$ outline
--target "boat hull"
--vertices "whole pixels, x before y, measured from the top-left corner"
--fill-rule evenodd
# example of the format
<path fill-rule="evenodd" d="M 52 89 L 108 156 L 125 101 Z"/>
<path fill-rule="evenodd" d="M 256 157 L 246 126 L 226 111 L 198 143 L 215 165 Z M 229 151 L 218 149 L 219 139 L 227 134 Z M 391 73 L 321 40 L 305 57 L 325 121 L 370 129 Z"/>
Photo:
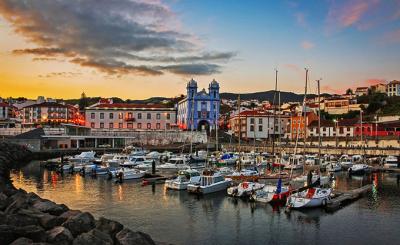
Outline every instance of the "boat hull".
<path fill-rule="evenodd" d="M 231 180 L 226 180 L 217 183 L 205 186 L 196 185 L 190 184 L 187 186 L 187 189 L 189 193 L 202 194 L 207 194 L 222 191 L 226 191 L 226 190 L 231 184 Z"/>

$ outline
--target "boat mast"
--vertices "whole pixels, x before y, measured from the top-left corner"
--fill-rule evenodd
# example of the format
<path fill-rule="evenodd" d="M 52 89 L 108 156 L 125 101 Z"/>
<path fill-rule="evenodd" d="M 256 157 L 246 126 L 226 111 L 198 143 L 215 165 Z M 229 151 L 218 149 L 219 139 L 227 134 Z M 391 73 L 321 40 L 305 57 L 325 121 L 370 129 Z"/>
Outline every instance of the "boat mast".
<path fill-rule="evenodd" d="M 319 162 L 317 163 L 321 164 L 320 158 L 321 154 L 321 108 L 320 91 L 320 81 L 322 79 L 319 79 L 318 81 L 317 79 L 318 93 L 318 133 L 318 160 Z"/>
<path fill-rule="evenodd" d="M 275 102 L 276 98 L 278 78 L 277 79 L 278 74 L 278 70 L 276 68 L 275 70 L 275 86 L 273 100 L 273 127 L 272 136 L 273 134 L 272 141 L 272 155 L 274 158 L 275 154 L 275 131 L 276 111 L 276 107 Z"/>
<path fill-rule="evenodd" d="M 360 111 L 360 115 L 361 129 L 361 142 L 362 152 L 364 148 L 363 135 L 363 121 L 362 112 L 362 108 Z"/>
<path fill-rule="evenodd" d="M 215 110 L 215 131 L 216 143 L 215 150 L 218 151 L 218 120 L 217 113 L 218 109 L 216 105 Z"/>
<path fill-rule="evenodd" d="M 192 100 L 191 117 L 191 131 L 190 148 L 190 154 L 192 157 L 193 149 L 193 138 L 194 122 L 194 111 L 195 113 L 194 106 L 195 104 L 194 93 L 192 93 Z"/>
<path fill-rule="evenodd" d="M 303 161 L 305 161 L 306 144 L 306 138 L 307 128 L 307 124 L 306 120 L 307 120 L 306 106 L 307 92 L 308 74 L 308 68 L 305 68 L 306 74 L 305 85 L 305 89 L 303 105 L 304 120 L 303 125 L 304 130 L 303 135 Z M 303 164 L 303 174 L 304 172 L 304 164 L 305 162 Z"/>
<path fill-rule="evenodd" d="M 240 94 L 238 96 L 238 112 L 239 128 L 238 145 L 239 155 L 238 165 L 237 167 L 239 171 L 241 167 L 241 152 L 240 154 L 241 150 L 241 114 L 240 116 L 241 111 L 241 107 Z"/>

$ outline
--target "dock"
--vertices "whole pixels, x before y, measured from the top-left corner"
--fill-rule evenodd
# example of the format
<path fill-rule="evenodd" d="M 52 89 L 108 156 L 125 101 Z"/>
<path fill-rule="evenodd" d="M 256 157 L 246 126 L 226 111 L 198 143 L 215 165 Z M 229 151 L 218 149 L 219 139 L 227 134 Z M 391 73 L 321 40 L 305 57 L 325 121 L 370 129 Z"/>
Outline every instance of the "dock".
<path fill-rule="evenodd" d="M 373 184 L 369 184 L 359 188 L 355 189 L 342 193 L 336 193 L 337 196 L 333 198 L 328 201 L 326 207 L 327 211 L 334 211 L 338 209 L 344 204 L 351 202 L 359 198 L 364 194 L 371 190 Z"/>

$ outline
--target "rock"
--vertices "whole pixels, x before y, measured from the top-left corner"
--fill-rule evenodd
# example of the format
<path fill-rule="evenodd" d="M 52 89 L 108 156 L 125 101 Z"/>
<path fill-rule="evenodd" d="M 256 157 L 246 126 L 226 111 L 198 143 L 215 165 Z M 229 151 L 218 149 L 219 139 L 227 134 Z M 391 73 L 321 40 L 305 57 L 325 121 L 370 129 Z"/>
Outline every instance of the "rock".
<path fill-rule="evenodd" d="M 62 226 L 58 226 L 46 232 L 47 237 L 47 241 L 51 243 L 62 244 L 69 244 L 72 242 L 73 238 L 73 237 L 70 231 L 66 228 Z"/>
<path fill-rule="evenodd" d="M 96 244 L 97 245 L 112 245 L 113 241 L 109 235 L 97 229 L 94 229 L 90 231 L 89 232 L 80 234 L 79 236 L 74 239 L 73 244 L 76 245 Z"/>
<path fill-rule="evenodd" d="M 61 225 L 63 226 L 70 230 L 73 236 L 75 237 L 80 234 L 89 231 L 95 227 L 94 219 L 92 215 L 91 214 L 87 212 L 83 212 L 70 218 Z"/>
<path fill-rule="evenodd" d="M 46 230 L 51 229 L 57 226 L 60 226 L 68 219 L 61 217 L 48 214 L 44 214 L 40 219 L 39 221 L 41 226 L 45 228 Z"/>
<path fill-rule="evenodd" d="M 143 245 L 155 245 L 155 243 L 148 234 L 147 234 L 140 232 L 134 232 L 130 230 L 125 228 L 116 234 L 116 240 L 117 244 L 122 245 L 138 244 Z"/>
<path fill-rule="evenodd" d="M 78 214 L 82 213 L 81 211 L 77 210 L 69 210 L 65 212 L 58 217 L 60 217 L 68 219 L 72 217 L 77 215 Z"/>
<path fill-rule="evenodd" d="M 18 213 L 14 214 L 11 214 L 7 215 L 6 219 L 6 223 L 9 225 L 16 226 L 24 226 L 35 225 L 39 225 L 39 221 L 38 218 L 30 215 Z"/>
<path fill-rule="evenodd" d="M 28 197 L 26 193 L 27 192 L 18 191 L 17 192 L 8 198 L 6 200 L 7 204 L 7 208 L 5 210 L 6 213 L 13 213 L 18 211 L 19 209 L 24 208 L 28 208 L 29 204 L 28 201 Z"/>
<path fill-rule="evenodd" d="M 118 222 L 107 219 L 103 217 L 100 217 L 98 221 L 96 221 L 96 228 L 101 231 L 109 235 L 114 239 L 116 234 L 123 229 L 123 225 Z"/>
<path fill-rule="evenodd" d="M 41 242 L 45 240 L 45 231 L 40 226 L 32 225 L 19 227 L 10 225 L 0 225 L 0 244 L 6 244 L 10 243 L 16 239 L 20 237 L 25 237 L 31 239 L 35 242 Z"/>
<path fill-rule="evenodd" d="M 10 244 L 11 245 L 21 245 L 32 244 L 33 242 L 32 240 L 24 237 L 21 237 L 17 239 Z"/>
<path fill-rule="evenodd" d="M 33 207 L 42 212 L 47 213 L 54 215 L 59 215 L 63 213 L 69 209 L 64 205 L 62 204 L 57 204 L 51 201 L 42 199 L 40 200 L 41 199 L 37 200 L 33 203 Z"/>

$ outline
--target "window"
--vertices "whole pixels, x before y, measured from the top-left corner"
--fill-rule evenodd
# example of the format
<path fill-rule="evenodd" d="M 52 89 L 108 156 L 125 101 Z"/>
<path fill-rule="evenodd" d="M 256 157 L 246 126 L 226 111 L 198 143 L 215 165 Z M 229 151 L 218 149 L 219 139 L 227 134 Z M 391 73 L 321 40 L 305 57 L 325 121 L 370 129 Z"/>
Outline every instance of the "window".
<path fill-rule="evenodd" d="M 138 123 L 137 126 L 138 129 L 141 129 L 142 128 L 142 124 L 140 123 Z"/>
<path fill-rule="evenodd" d="M 259 124 L 262 124 L 263 123 L 263 119 L 261 118 L 259 118 Z"/>
<path fill-rule="evenodd" d="M 166 129 L 170 129 L 170 123 L 166 123 Z M 169 115 L 169 114 L 168 113 L 168 115 Z"/>
<path fill-rule="evenodd" d="M 93 121 L 91 124 L 91 128 L 95 128 L 95 123 Z"/>
<path fill-rule="evenodd" d="M 118 115 L 119 120 L 120 119 L 123 119 L 123 113 L 121 111 Z"/>
<path fill-rule="evenodd" d="M 167 113 L 166 117 L 167 115 L 167 120 L 170 120 L 171 116 L 170 117 L 170 113 Z"/>
<path fill-rule="evenodd" d="M 104 113 L 100 113 L 100 119 L 104 119 Z"/>
<path fill-rule="evenodd" d="M 347 127 L 347 131 L 350 131 L 350 127 Z"/>
<path fill-rule="evenodd" d="M 251 118 L 250 121 L 251 124 L 254 124 L 255 120 L 254 118 Z"/>
<path fill-rule="evenodd" d="M 160 129 L 160 123 L 157 123 L 156 125 L 156 129 Z"/>
<path fill-rule="evenodd" d="M 133 124 L 131 123 L 127 123 L 127 127 L 128 129 L 132 129 L 133 128 Z"/>
<path fill-rule="evenodd" d="M 151 129 L 151 123 L 147 123 L 147 129 Z"/>
<path fill-rule="evenodd" d="M 259 132 L 262 132 L 263 130 L 263 126 L 261 125 L 259 125 Z"/>
<path fill-rule="evenodd" d="M 123 128 L 123 123 L 119 123 L 118 126 L 119 128 Z"/>
<path fill-rule="evenodd" d="M 109 123 L 109 127 L 110 129 L 114 128 L 114 124 L 113 123 Z"/>
<path fill-rule="evenodd" d="M 142 119 L 142 113 L 138 113 L 137 117 L 138 119 Z"/>
<path fill-rule="evenodd" d="M 95 113 L 91 113 L 91 119 L 95 119 Z"/>
<path fill-rule="evenodd" d="M 114 113 L 109 113 L 109 119 L 113 119 L 114 117 Z"/>
<path fill-rule="evenodd" d="M 161 117 L 160 113 L 157 113 L 156 115 L 156 119 L 159 120 L 161 119 Z"/>
<path fill-rule="evenodd" d="M 151 113 L 147 113 L 147 119 L 151 119 Z"/>
<path fill-rule="evenodd" d="M 130 119 L 132 118 L 132 113 L 130 111 L 127 115 L 127 118 Z"/>
<path fill-rule="evenodd" d="M 254 125 L 250 125 L 250 131 L 253 132 L 254 130 Z"/>
<path fill-rule="evenodd" d="M 100 123 L 100 128 L 104 128 L 104 123 Z"/>

